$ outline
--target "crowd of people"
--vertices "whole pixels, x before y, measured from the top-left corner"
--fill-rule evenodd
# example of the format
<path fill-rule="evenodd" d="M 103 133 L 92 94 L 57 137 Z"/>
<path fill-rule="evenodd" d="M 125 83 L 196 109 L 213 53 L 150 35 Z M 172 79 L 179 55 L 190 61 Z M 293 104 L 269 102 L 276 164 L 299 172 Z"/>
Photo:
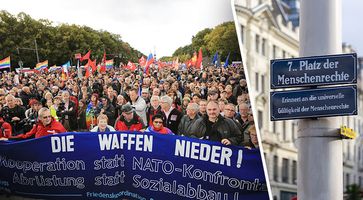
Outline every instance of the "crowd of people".
<path fill-rule="evenodd" d="M 164 134 L 179 135 L 221 142 L 226 145 L 237 145 L 252 148 L 258 148 L 256 132 L 244 72 L 242 65 L 226 67 L 207 66 L 202 70 L 193 68 L 176 70 L 168 68 L 157 69 L 157 66 L 151 66 L 147 74 L 140 68 L 133 71 L 121 68 L 108 69 L 105 73 L 97 73 L 87 78 L 78 76 L 77 69 L 71 68 L 67 77 L 62 77 L 59 71 L 26 74 L 13 72 L 3 72 L 0 81 L 0 112 L 1 138 L 20 139 L 35 138 L 51 134 L 74 131 L 79 132 L 142 131 Z"/>

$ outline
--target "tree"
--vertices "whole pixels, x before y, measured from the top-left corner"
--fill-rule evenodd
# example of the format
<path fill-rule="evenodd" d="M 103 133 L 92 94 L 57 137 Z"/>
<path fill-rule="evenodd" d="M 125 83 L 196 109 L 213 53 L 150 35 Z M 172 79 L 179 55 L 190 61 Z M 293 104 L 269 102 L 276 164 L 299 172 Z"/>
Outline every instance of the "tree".
<path fill-rule="evenodd" d="M 346 187 L 346 191 L 345 193 L 347 194 L 347 198 L 345 199 L 350 200 L 358 200 L 362 199 L 361 190 L 360 192 L 360 188 L 357 184 L 353 184 L 351 185 L 347 185 Z"/>
<path fill-rule="evenodd" d="M 0 59 L 11 55 L 11 64 L 14 68 L 20 60 L 24 62 L 24 67 L 34 67 L 37 61 L 34 49 L 36 39 L 40 61 L 49 60 L 49 65 L 60 65 L 70 60 L 74 62 L 74 54 L 79 53 L 83 54 L 92 49 L 92 59 L 96 59 L 100 62 L 105 50 L 108 55 L 106 59 L 117 58 L 116 61 L 125 63 L 129 60 L 136 63 L 141 53 L 133 48 L 127 43 L 122 40 L 120 35 L 110 33 L 102 30 L 98 31 L 86 26 L 62 24 L 57 26 L 53 26 L 51 21 L 42 19 L 38 20 L 34 20 L 28 15 L 24 13 L 19 13 L 16 17 L 5 11 L 0 11 L 0 47 L 2 51 L 0 53 Z"/>
<path fill-rule="evenodd" d="M 173 58 L 177 56 L 184 59 L 189 59 L 194 52 L 198 52 L 199 48 L 202 48 L 203 52 L 203 57 L 206 58 L 211 57 L 218 51 L 221 61 L 224 61 L 227 57 L 230 52 L 230 60 L 240 61 L 241 57 L 238 42 L 237 35 L 235 27 L 234 22 L 226 22 L 219 25 L 212 29 L 207 28 L 200 31 L 194 36 L 192 38 L 192 43 L 183 47 L 179 47 L 173 54 Z M 188 58 L 184 55 L 190 55 Z"/>

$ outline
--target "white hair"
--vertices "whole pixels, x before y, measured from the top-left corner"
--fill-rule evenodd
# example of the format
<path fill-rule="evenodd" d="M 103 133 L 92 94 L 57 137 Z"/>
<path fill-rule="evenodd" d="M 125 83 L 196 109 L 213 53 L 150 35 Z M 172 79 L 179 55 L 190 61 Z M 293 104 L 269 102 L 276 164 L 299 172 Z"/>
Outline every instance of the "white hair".
<path fill-rule="evenodd" d="M 50 111 L 48 108 L 44 107 L 42 107 L 38 112 L 38 116 L 41 117 L 43 117 L 43 113 L 47 111 L 51 112 Z"/>
<path fill-rule="evenodd" d="M 160 97 L 159 96 L 153 95 L 150 99 L 150 101 L 156 100 L 160 101 Z"/>
<path fill-rule="evenodd" d="M 199 105 L 196 103 L 189 103 L 187 107 L 187 109 L 192 109 L 196 111 L 199 111 Z"/>
<path fill-rule="evenodd" d="M 166 95 L 164 97 L 163 95 L 160 99 L 161 102 L 165 102 L 169 104 L 171 106 L 173 102 L 172 98 Z"/>

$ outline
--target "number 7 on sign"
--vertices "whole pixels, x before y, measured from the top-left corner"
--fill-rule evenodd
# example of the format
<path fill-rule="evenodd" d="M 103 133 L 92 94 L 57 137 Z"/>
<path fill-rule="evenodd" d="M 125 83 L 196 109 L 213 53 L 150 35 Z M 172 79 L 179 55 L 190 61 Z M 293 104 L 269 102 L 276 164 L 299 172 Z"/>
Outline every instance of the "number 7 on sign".
<path fill-rule="evenodd" d="M 292 63 L 292 61 L 290 61 L 286 64 L 288 64 L 289 70 L 287 71 L 291 71 Z"/>

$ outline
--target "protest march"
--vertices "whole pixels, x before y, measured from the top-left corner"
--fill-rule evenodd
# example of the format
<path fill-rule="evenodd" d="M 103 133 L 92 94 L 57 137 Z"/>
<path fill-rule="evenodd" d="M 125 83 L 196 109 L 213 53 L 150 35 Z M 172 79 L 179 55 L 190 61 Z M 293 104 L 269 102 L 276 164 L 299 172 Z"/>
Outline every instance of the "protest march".
<path fill-rule="evenodd" d="M 164 62 L 155 59 L 151 53 L 148 57 L 141 56 L 138 63 L 131 63 L 114 66 L 112 60 L 106 60 L 106 52 L 101 62 L 97 63 L 91 59 L 91 50 L 83 55 L 78 55 L 77 65 L 73 66 L 68 62 L 60 66 L 48 66 L 48 61 L 41 62 L 33 69 L 25 69 L 12 72 L 5 69 L 10 68 L 10 57 L 0 61 L 0 65 L 4 70 L 0 81 L 1 135 L 0 176 L 0 189 L 6 195 L 17 195 L 35 198 L 56 198 L 78 199 L 82 198 L 109 199 L 127 198 L 134 199 L 240 199 L 250 197 L 261 199 L 268 197 L 256 133 L 243 66 L 240 61 L 229 64 L 228 57 L 223 66 L 217 63 L 218 52 L 209 65 L 203 66 L 201 53 L 185 63 L 179 63 L 177 58 L 172 62 Z"/>

